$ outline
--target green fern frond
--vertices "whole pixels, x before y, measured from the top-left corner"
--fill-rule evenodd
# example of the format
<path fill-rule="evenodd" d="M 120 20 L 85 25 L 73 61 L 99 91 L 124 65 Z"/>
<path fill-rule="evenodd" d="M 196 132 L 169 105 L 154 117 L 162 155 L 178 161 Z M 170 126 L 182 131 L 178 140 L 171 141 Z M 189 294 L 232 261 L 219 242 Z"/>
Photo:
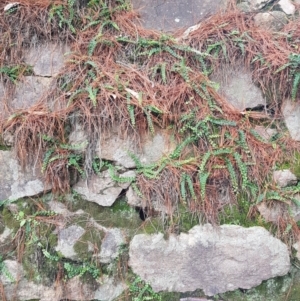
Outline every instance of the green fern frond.
<path fill-rule="evenodd" d="M 42 173 L 44 173 L 47 168 L 47 167 L 49 163 L 49 161 L 51 157 L 54 152 L 54 148 L 50 148 L 50 150 L 49 148 L 45 154 L 42 165 Z"/>
<path fill-rule="evenodd" d="M 166 76 L 166 64 L 165 62 L 160 64 L 161 66 L 160 71 L 162 78 L 163 83 L 165 84 L 167 83 Z"/>
<path fill-rule="evenodd" d="M 97 25 L 102 21 L 100 20 L 94 20 L 92 21 L 85 26 L 82 30 L 83 31 L 84 31 L 89 28 L 95 25 Z"/>
<path fill-rule="evenodd" d="M 187 195 L 186 188 L 185 184 L 186 186 L 186 179 L 187 175 L 186 173 L 182 173 L 181 175 L 180 182 L 180 191 L 182 199 L 185 201 L 187 200 Z"/>
<path fill-rule="evenodd" d="M 198 175 L 199 175 L 199 179 L 201 192 L 201 197 L 203 200 L 206 194 L 206 187 L 207 181 L 209 177 L 210 173 L 208 172 L 199 172 Z"/>
<path fill-rule="evenodd" d="M 250 133 L 259 141 L 264 143 L 268 143 L 267 142 L 261 135 L 260 137 L 260 134 L 253 129 L 250 129 Z"/>
<path fill-rule="evenodd" d="M 117 175 L 115 171 L 115 167 L 111 164 L 107 167 L 109 167 L 109 174 L 112 180 L 113 180 L 118 183 L 130 183 L 135 181 L 136 179 L 136 177 L 124 177 Z"/>
<path fill-rule="evenodd" d="M 235 194 L 236 193 L 238 192 L 238 183 L 235 171 L 233 166 L 231 162 L 227 157 L 225 160 L 228 172 L 229 172 L 229 174 L 231 181 L 232 188 Z"/>
<path fill-rule="evenodd" d="M 238 142 L 241 147 L 242 147 L 245 152 L 245 153 L 250 154 L 250 150 L 246 141 L 246 137 L 244 131 L 240 130 L 238 131 L 239 135 L 239 140 Z"/>
<path fill-rule="evenodd" d="M 148 127 L 149 128 L 151 133 L 154 134 L 155 132 L 155 131 L 152 119 L 151 114 L 149 109 L 145 109 L 144 112 L 146 116 Z"/>
<path fill-rule="evenodd" d="M 215 150 L 211 153 L 215 156 L 217 156 L 231 154 L 233 153 L 232 149 L 226 148 L 222 148 Z"/>
<path fill-rule="evenodd" d="M 126 97 L 127 99 L 127 108 L 129 115 L 132 126 L 135 127 L 136 123 L 135 118 L 134 106 L 130 104 L 131 102 L 131 97 L 129 93 L 128 92 Z"/>
<path fill-rule="evenodd" d="M 96 97 L 99 89 L 97 88 L 93 88 L 90 86 L 89 85 L 86 89 L 87 93 L 88 92 L 90 100 L 91 100 L 94 107 L 96 107 L 97 103 L 97 99 Z"/>
<path fill-rule="evenodd" d="M 247 187 L 248 183 L 248 174 L 247 167 L 243 162 L 241 157 L 239 153 L 235 152 L 234 151 L 233 157 L 234 155 L 235 160 L 240 171 L 240 172 L 242 179 L 242 189 L 245 189 Z"/>
<path fill-rule="evenodd" d="M 143 169 L 143 165 L 138 157 L 133 153 L 129 151 L 127 151 L 127 153 L 134 162 L 137 169 L 139 170 Z"/>
<path fill-rule="evenodd" d="M 299 72 L 295 74 L 293 82 L 292 91 L 292 100 L 295 100 L 297 95 L 298 90 L 300 82 L 300 72 Z"/>
<path fill-rule="evenodd" d="M 171 159 L 175 159 L 179 158 L 180 155 L 183 149 L 189 144 L 194 141 L 194 138 L 190 136 L 188 137 L 182 142 L 178 145 L 170 156 Z"/>
<path fill-rule="evenodd" d="M 138 197 L 143 198 L 144 198 L 144 196 L 138 187 L 136 183 L 137 182 L 133 182 L 132 181 L 131 186 L 133 190 L 136 194 Z"/>
<path fill-rule="evenodd" d="M 202 159 L 202 161 L 199 167 L 200 174 L 201 173 L 203 173 L 205 168 L 206 164 L 208 161 L 212 153 L 209 151 L 206 153 L 205 153 Z"/>
<path fill-rule="evenodd" d="M 222 119 L 216 119 L 211 117 L 210 119 L 209 117 L 209 121 L 214 124 L 222 126 L 230 126 L 234 127 L 237 126 L 236 122 L 228 120 Z"/>
<path fill-rule="evenodd" d="M 176 58 L 181 59 L 183 59 L 183 57 L 177 54 L 171 47 L 167 46 L 163 47 L 163 49 L 164 50 L 169 53 Z"/>
<path fill-rule="evenodd" d="M 190 193 L 192 198 L 195 199 L 196 199 L 196 195 L 194 189 L 193 182 L 191 176 L 187 174 L 186 177 L 186 179 L 185 179 L 188 186 L 189 190 Z"/>

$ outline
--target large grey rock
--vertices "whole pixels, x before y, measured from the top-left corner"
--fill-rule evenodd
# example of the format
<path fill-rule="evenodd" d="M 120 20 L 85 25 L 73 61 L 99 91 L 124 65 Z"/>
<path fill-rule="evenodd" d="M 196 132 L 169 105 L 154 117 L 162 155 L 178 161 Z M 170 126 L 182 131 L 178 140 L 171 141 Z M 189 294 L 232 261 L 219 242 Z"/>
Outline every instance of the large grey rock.
<path fill-rule="evenodd" d="M 288 21 L 288 20 L 285 13 L 280 11 L 272 11 L 270 12 L 258 13 L 254 18 L 254 22 L 256 26 L 260 27 L 267 30 L 278 31 L 280 31 Z"/>
<path fill-rule="evenodd" d="M 39 194 L 50 188 L 49 186 L 45 187 L 43 180 L 40 169 L 36 166 L 28 167 L 24 172 L 22 169 L 17 160 L 11 151 L 0 151 L 0 200 L 10 199 L 11 200 L 15 200 L 24 197 L 30 196 L 34 196 Z"/>
<path fill-rule="evenodd" d="M 143 164 L 149 164 L 154 163 L 158 161 L 164 156 L 172 152 L 176 148 L 175 144 L 171 142 L 171 136 L 169 132 L 161 130 L 157 130 L 154 136 L 148 135 L 150 136 L 145 137 L 141 143 L 142 145 L 142 150 L 138 151 L 133 145 L 132 141 L 129 139 L 123 139 L 115 133 L 113 133 L 109 136 L 100 138 L 98 153 L 99 158 L 107 160 L 114 161 L 118 164 L 123 166 L 126 168 L 133 168 L 137 166 L 129 154 L 129 152 L 134 154 Z"/>
<path fill-rule="evenodd" d="M 111 228 L 113 229 L 110 229 L 106 232 L 101 244 L 101 251 L 99 255 L 100 259 L 100 262 L 105 263 L 109 263 L 118 257 L 120 248 L 121 245 L 125 243 L 125 239 L 123 234 L 121 230 L 116 228 Z"/>
<path fill-rule="evenodd" d="M 73 186 L 74 190 L 81 195 L 88 201 L 94 202 L 102 206 L 111 206 L 115 201 L 120 194 L 122 190 L 128 188 L 131 182 L 120 183 L 116 183 L 111 177 L 108 171 L 104 171 L 99 175 L 94 175 L 89 178 L 88 181 L 83 179 Z M 131 178 L 135 178 L 135 171 L 128 171 L 119 175 L 121 177 L 127 178 L 127 177 Z"/>
<path fill-rule="evenodd" d="M 286 169 L 287 170 L 282 170 L 274 171 L 273 174 L 273 178 L 276 184 L 281 187 L 284 187 L 297 184 L 297 178 L 290 170 Z"/>
<path fill-rule="evenodd" d="M 65 258 L 73 259 L 77 259 L 77 255 L 74 249 L 74 246 L 76 243 L 85 232 L 85 230 L 81 227 L 77 225 L 71 225 L 70 227 L 60 230 L 58 234 L 58 243 L 56 249 L 56 251 L 60 251 Z"/>
<path fill-rule="evenodd" d="M 55 44 L 51 43 L 49 44 L 42 44 L 28 50 L 25 55 L 25 62 L 29 65 L 33 66 L 34 74 L 38 76 L 49 77 L 57 75 L 60 70 L 63 66 L 66 59 L 65 54 L 69 52 L 70 48 L 64 44 Z"/>
<path fill-rule="evenodd" d="M 283 12 L 289 15 L 291 15 L 295 13 L 295 5 L 289 0 L 280 0 L 278 3 L 281 8 Z"/>
<path fill-rule="evenodd" d="M 271 236 L 269 232 L 260 227 L 244 228 L 239 226 L 227 225 L 217 227 L 208 224 L 201 226 L 196 226 L 187 233 L 182 233 L 178 236 L 171 235 L 166 242 L 162 233 L 153 235 L 136 235 L 130 243 L 130 265 L 134 273 L 138 274 L 144 281 L 149 282 L 155 291 L 173 291 L 182 292 L 203 289 L 205 294 L 210 296 L 239 288 L 249 289 L 260 284 L 263 280 L 287 274 L 290 267 L 289 253 L 286 245 L 279 240 Z"/>
<path fill-rule="evenodd" d="M 219 70 L 212 74 L 212 80 L 220 84 L 220 88 L 218 92 L 226 98 L 234 107 L 240 111 L 243 111 L 247 108 L 251 108 L 255 107 L 259 105 L 265 105 L 266 103 L 265 99 L 263 98 L 261 90 L 253 83 L 250 71 L 245 68 L 242 64 L 230 65 L 225 64 L 219 68 Z"/>
<path fill-rule="evenodd" d="M 186 1 L 180 0 L 132 0 L 133 8 L 138 10 L 141 16 L 142 22 L 145 28 L 158 30 L 171 31 L 180 28 L 191 26 L 202 21 L 226 6 L 228 0 L 190 0 Z"/>
<path fill-rule="evenodd" d="M 290 101 L 292 100 L 286 100 L 283 104 L 282 108 L 282 112 L 284 116 L 285 123 L 287 127 L 292 138 L 293 139 L 297 141 L 300 141 L 300 107 L 299 103 L 295 102 Z"/>
<path fill-rule="evenodd" d="M 262 8 L 268 4 L 269 3 L 273 1 L 274 0 L 248 0 L 248 2 L 252 10 L 258 10 Z"/>
<path fill-rule="evenodd" d="M 14 97 L 10 103 L 10 107 L 13 109 L 27 109 L 35 104 L 40 101 L 43 96 L 46 96 L 47 89 L 50 87 L 51 79 L 49 78 L 45 78 L 33 76 L 25 76 L 22 81 L 17 84 L 15 93 Z"/>

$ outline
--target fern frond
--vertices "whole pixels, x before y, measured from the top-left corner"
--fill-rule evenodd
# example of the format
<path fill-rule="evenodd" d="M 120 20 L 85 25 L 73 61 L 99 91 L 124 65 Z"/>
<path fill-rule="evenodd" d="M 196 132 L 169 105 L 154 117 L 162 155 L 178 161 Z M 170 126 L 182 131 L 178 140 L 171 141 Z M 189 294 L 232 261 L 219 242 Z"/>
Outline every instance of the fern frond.
<path fill-rule="evenodd" d="M 42 173 L 44 173 L 47 168 L 50 159 L 52 154 L 53 154 L 54 150 L 54 148 L 50 148 L 45 154 L 42 165 Z"/>
<path fill-rule="evenodd" d="M 292 91 L 292 100 L 295 100 L 297 95 L 298 89 L 300 82 L 300 72 L 299 72 L 295 74 L 293 82 Z"/>
<path fill-rule="evenodd" d="M 239 153 L 235 152 L 234 151 L 233 157 L 234 155 L 235 160 L 240 171 L 240 172 L 242 179 L 242 189 L 245 189 L 248 184 L 248 174 L 247 167 L 243 162 Z"/>
<path fill-rule="evenodd" d="M 235 171 L 233 166 L 231 162 L 227 157 L 225 160 L 228 172 L 229 172 L 230 180 L 231 178 L 231 183 L 234 193 L 237 193 L 238 191 L 238 183 Z"/>
<path fill-rule="evenodd" d="M 186 180 L 185 178 L 187 184 L 192 198 L 195 199 L 196 199 L 196 195 L 194 190 L 193 183 L 191 176 L 187 174 L 186 176 Z"/>
<path fill-rule="evenodd" d="M 203 200 L 206 194 L 206 184 L 210 174 L 209 172 L 199 172 L 198 175 L 199 173 L 199 178 L 201 193 L 201 197 Z"/>
<path fill-rule="evenodd" d="M 202 159 L 202 161 L 199 168 L 200 173 L 203 173 L 204 171 L 204 167 L 205 169 L 206 164 L 208 161 L 211 155 L 211 152 L 209 151 L 206 153 L 205 153 Z"/>
<path fill-rule="evenodd" d="M 186 179 L 187 175 L 186 173 L 182 173 L 181 175 L 180 182 L 180 190 L 182 199 L 185 201 L 187 200 L 187 195 L 186 188 L 185 184 L 186 186 Z"/>

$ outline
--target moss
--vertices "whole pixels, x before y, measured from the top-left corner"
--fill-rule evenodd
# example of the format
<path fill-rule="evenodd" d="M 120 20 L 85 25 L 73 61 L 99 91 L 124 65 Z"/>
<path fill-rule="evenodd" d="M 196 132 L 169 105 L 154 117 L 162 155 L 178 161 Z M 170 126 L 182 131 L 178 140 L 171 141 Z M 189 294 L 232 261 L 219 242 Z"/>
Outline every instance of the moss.
<path fill-rule="evenodd" d="M 15 219 L 13 214 L 11 212 L 6 206 L 2 211 L 2 217 L 4 225 L 11 229 L 15 232 L 19 229 L 20 223 Z"/>
<path fill-rule="evenodd" d="M 162 292 L 161 294 L 160 292 L 161 300 L 162 301 L 179 301 L 180 299 L 180 293 L 172 292 Z"/>
<path fill-rule="evenodd" d="M 102 232 L 96 229 L 88 229 L 83 235 L 75 244 L 74 246 L 74 250 L 78 256 L 80 260 L 86 261 L 87 260 L 91 260 L 95 250 L 93 249 L 100 250 L 101 246 L 101 241 L 103 237 L 104 236 Z"/>
<path fill-rule="evenodd" d="M 161 232 L 164 232 L 164 226 L 162 220 L 158 217 L 154 217 L 156 218 L 149 218 L 145 221 L 144 221 L 139 229 L 138 228 L 137 234 L 153 234 Z"/>

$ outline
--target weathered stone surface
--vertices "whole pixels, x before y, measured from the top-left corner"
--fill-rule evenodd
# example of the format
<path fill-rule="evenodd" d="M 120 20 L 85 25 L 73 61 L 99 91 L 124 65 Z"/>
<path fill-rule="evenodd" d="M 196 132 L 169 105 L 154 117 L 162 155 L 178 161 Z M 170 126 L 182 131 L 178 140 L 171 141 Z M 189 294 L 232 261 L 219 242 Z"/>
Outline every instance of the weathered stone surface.
<path fill-rule="evenodd" d="M 133 8 L 138 10 L 140 12 L 142 21 L 145 28 L 168 31 L 171 31 L 180 28 L 191 26 L 202 21 L 226 6 L 227 0 L 216 0 L 212 1 L 208 0 L 188 0 L 190 1 L 182 0 L 132 0 Z"/>
<path fill-rule="evenodd" d="M 252 10 L 258 10 L 262 8 L 268 4 L 269 3 L 273 1 L 271 0 L 248 0 L 248 2 Z"/>
<path fill-rule="evenodd" d="M 281 220 L 279 219 L 284 219 L 288 217 L 288 214 L 286 206 L 279 203 L 272 204 L 271 208 L 266 202 L 262 202 L 256 206 L 261 215 L 267 222 L 271 222 L 277 224 Z"/>
<path fill-rule="evenodd" d="M 278 170 L 273 172 L 273 178 L 276 184 L 280 186 L 280 187 L 284 187 L 297 184 L 297 178 L 290 170 L 286 169 L 287 170 Z"/>
<path fill-rule="evenodd" d="M 209 224 L 201 226 L 196 226 L 187 233 L 182 233 L 178 236 L 171 235 L 166 242 L 162 233 L 153 235 L 136 235 L 130 243 L 130 265 L 134 272 L 151 285 L 156 292 L 164 290 L 182 292 L 203 289 L 205 294 L 210 296 L 220 293 L 234 290 L 238 288 L 249 289 L 260 284 L 264 280 L 288 273 L 290 266 L 289 253 L 286 245 L 272 236 L 264 229 L 260 227 L 244 228 L 239 226 L 225 225 L 215 228 Z"/>
<path fill-rule="evenodd" d="M 298 241 L 294 244 L 293 245 L 294 250 L 295 249 L 297 253 L 296 254 L 297 259 L 300 261 L 300 241 Z"/>
<path fill-rule="evenodd" d="M 86 149 L 88 145 L 88 138 L 86 133 L 83 128 L 83 126 L 79 123 L 75 123 L 73 131 L 70 133 L 69 138 L 69 145 L 71 145 L 74 149 L 76 152 L 81 153 L 85 152 Z"/>
<path fill-rule="evenodd" d="M 234 107 L 240 111 L 243 111 L 247 108 L 252 108 L 257 106 L 266 104 L 261 91 L 258 87 L 254 85 L 251 76 L 251 72 L 246 69 L 242 64 L 233 65 L 225 65 L 221 66 L 219 70 L 212 75 L 212 80 L 220 84 L 220 88 L 218 92 L 226 98 Z"/>
<path fill-rule="evenodd" d="M 85 232 L 85 230 L 81 227 L 77 225 L 71 225 L 70 227 L 60 230 L 58 234 L 58 243 L 56 249 L 56 251 L 60 251 L 65 258 L 73 259 L 77 259 L 77 255 L 75 251 L 74 250 L 74 246 L 75 244 Z"/>
<path fill-rule="evenodd" d="M 9 260 L 5 260 L 4 264 L 11 275 L 14 281 L 12 281 L 3 274 L 0 274 L 0 283 L 2 283 L 4 290 L 0 293 L 4 293 L 7 301 L 25 301 L 29 300 L 50 301 L 70 300 L 79 301 L 85 300 L 86 301 L 94 300 L 111 301 L 118 297 L 125 290 L 127 286 L 119 281 L 116 281 L 112 278 L 105 276 L 98 280 L 101 285 L 97 284 L 93 286 L 89 284 L 81 282 L 80 277 L 75 277 L 66 282 L 57 283 L 50 286 L 45 286 L 41 284 L 36 284 L 23 278 L 25 274 L 21 265 L 17 261 Z"/>
<path fill-rule="evenodd" d="M 125 240 L 121 230 L 116 228 L 111 228 L 113 229 L 110 229 L 106 232 L 101 244 L 101 251 L 99 255 L 100 259 L 100 262 L 105 263 L 109 263 L 113 260 L 118 257 L 119 253 L 120 246 L 125 243 Z"/>
<path fill-rule="evenodd" d="M 285 123 L 287 127 L 292 138 L 293 139 L 297 141 L 300 141 L 300 107 L 299 103 L 295 102 L 293 102 L 290 100 L 286 100 L 283 105 L 282 108 L 282 112 L 284 116 Z"/>
<path fill-rule="evenodd" d="M 26 76 L 23 80 L 17 84 L 16 91 L 13 99 L 10 103 L 11 109 L 27 109 L 38 102 L 42 97 L 46 95 L 47 90 L 50 86 L 51 80 L 50 78 L 45 78 L 33 76 Z"/>
<path fill-rule="evenodd" d="M 237 8 L 243 12 L 251 12 L 252 10 L 250 4 L 246 2 L 239 2 L 241 3 L 237 3 Z"/>
<path fill-rule="evenodd" d="M 103 277 L 102 278 L 101 285 L 98 289 L 94 294 L 94 299 L 104 301 L 112 301 L 116 298 L 122 294 L 122 293 L 127 287 L 124 283 L 117 281 L 116 283 L 113 278 L 110 278 L 106 276 L 105 276 Z"/>
<path fill-rule="evenodd" d="M 254 22 L 256 26 L 269 30 L 276 31 L 280 31 L 288 21 L 288 20 L 285 13 L 280 11 L 270 11 L 272 12 L 258 13 L 254 18 Z"/>
<path fill-rule="evenodd" d="M 138 152 L 133 146 L 133 142 L 128 139 L 124 139 L 120 138 L 117 134 L 113 134 L 108 137 L 100 139 L 99 147 L 98 156 L 103 159 L 107 160 L 114 161 L 118 164 L 123 166 L 126 168 L 132 168 L 136 167 L 135 163 L 132 159 L 128 153 L 128 151 L 136 155 L 143 164 L 148 164 L 153 163 L 158 161 L 165 155 L 169 154 L 175 149 L 175 145 L 170 140 L 170 133 L 166 131 L 161 130 L 157 130 L 154 136 L 150 136 L 146 137 L 142 143 L 142 151 Z"/>
<path fill-rule="evenodd" d="M 28 196 L 33 196 L 41 193 L 50 188 L 51 187 L 45 187 L 42 178 L 41 172 L 38 167 L 34 167 L 30 168 L 28 167 L 26 171 L 22 171 L 21 167 L 11 151 L 0 151 L 0 200 L 8 199 L 13 200 Z"/>
<path fill-rule="evenodd" d="M 49 43 L 51 44 L 47 44 L 39 45 L 34 48 L 30 48 L 25 55 L 25 62 L 29 65 L 33 66 L 33 70 L 35 75 L 48 77 L 57 75 L 60 70 L 63 66 L 65 61 L 65 53 L 69 52 L 70 48 L 64 44 L 53 44 Z"/>
<path fill-rule="evenodd" d="M 84 197 L 88 201 L 94 202 L 102 206 L 111 206 L 115 201 L 123 189 L 127 189 L 130 183 L 117 183 L 113 180 L 112 180 L 110 175 L 108 171 L 104 171 L 100 176 L 96 175 L 91 176 L 88 182 L 85 180 L 81 180 L 76 184 L 74 185 L 73 189 Z M 135 171 L 128 171 L 118 176 L 122 177 L 135 177 Z"/>
<path fill-rule="evenodd" d="M 278 3 L 281 8 L 283 12 L 289 15 L 294 14 L 295 12 L 295 5 L 289 0 L 280 0 Z"/>

